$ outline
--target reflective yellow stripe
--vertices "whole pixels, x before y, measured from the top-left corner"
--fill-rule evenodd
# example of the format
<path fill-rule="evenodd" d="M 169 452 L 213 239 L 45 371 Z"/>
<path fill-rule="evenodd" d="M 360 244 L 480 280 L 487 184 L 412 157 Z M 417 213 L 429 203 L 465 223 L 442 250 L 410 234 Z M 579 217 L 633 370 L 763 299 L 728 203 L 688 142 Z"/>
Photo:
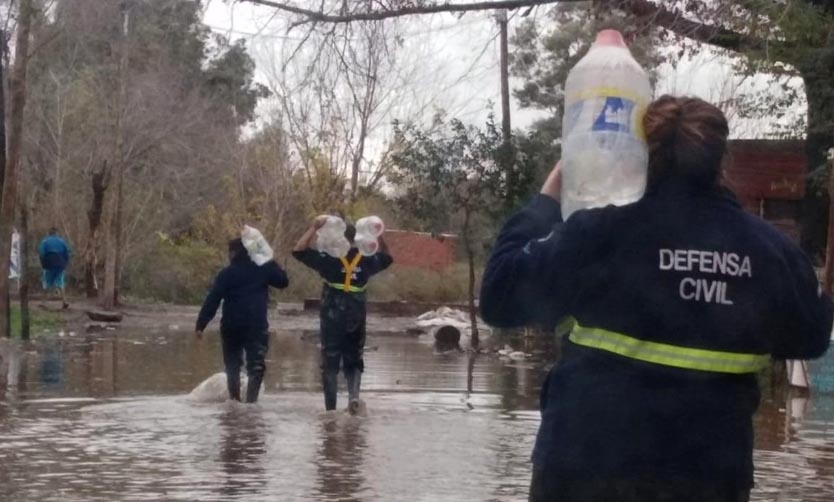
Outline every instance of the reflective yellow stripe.
<path fill-rule="evenodd" d="M 706 350 L 672 345 L 642 340 L 599 328 L 591 328 L 580 326 L 577 322 L 569 337 L 572 342 L 578 345 L 610 352 L 633 359 L 656 364 L 686 369 L 733 374 L 755 373 L 765 368 L 771 357 L 767 354 L 751 354 Z"/>
<path fill-rule="evenodd" d="M 365 291 L 366 287 L 349 286 L 349 289 L 345 290 L 344 284 L 340 283 L 325 283 L 329 286 L 333 288 L 341 291 L 345 291 L 353 293 L 360 293 Z"/>
<path fill-rule="evenodd" d="M 347 261 L 346 257 L 340 257 L 340 260 L 344 267 L 345 271 L 345 277 L 344 281 L 343 288 L 336 288 L 345 291 L 356 292 L 351 284 L 353 271 L 358 264 L 362 257 L 362 256 L 358 251 L 356 255 L 350 263 Z"/>

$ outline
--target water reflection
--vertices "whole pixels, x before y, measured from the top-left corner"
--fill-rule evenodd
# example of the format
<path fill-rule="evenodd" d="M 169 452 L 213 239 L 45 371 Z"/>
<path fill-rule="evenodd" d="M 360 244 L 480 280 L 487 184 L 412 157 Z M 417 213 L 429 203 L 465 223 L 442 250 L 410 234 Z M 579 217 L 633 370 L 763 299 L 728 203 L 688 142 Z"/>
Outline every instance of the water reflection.
<path fill-rule="evenodd" d="M 229 409 L 219 415 L 219 428 L 221 440 L 220 460 L 224 475 L 220 492 L 228 500 L 237 499 L 255 495 L 262 491 L 265 486 L 266 475 L 265 468 L 267 425 L 259 406 L 248 406 L 229 403 Z"/>
<path fill-rule="evenodd" d="M 328 501 L 357 502 L 364 500 L 363 493 L 365 486 L 364 469 L 364 458 L 367 448 L 367 431 L 361 418 L 349 417 L 336 412 L 336 414 L 326 414 L 319 424 L 319 434 L 320 445 L 315 460 L 317 471 L 317 485 L 316 490 L 317 500 Z"/>

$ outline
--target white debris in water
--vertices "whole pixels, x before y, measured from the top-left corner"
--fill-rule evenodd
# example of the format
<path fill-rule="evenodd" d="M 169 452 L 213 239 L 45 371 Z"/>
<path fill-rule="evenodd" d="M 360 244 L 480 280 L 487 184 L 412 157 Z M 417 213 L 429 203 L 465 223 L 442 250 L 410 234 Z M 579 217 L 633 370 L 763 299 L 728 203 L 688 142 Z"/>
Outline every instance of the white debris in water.
<path fill-rule="evenodd" d="M 172 331 L 176 331 L 179 330 L 179 325 L 175 324 L 170 324 L 168 328 Z"/>
<path fill-rule="evenodd" d="M 226 377 L 225 372 L 220 372 L 211 376 L 199 384 L 187 397 L 190 400 L 197 402 L 222 402 L 229 399 Z M 245 396 L 248 379 L 246 375 L 242 373 L 241 378 L 241 397 Z M 261 397 L 266 393 L 262 383 L 261 390 Z"/>
<path fill-rule="evenodd" d="M 435 331 L 443 326 L 451 326 L 457 328 L 461 333 L 461 344 L 469 344 L 471 339 L 471 324 L 469 314 L 463 311 L 444 306 L 436 310 L 427 312 L 417 317 L 415 324 L 421 328 L 429 328 L 429 340 L 433 344 Z M 481 319 L 477 317 L 479 335 L 482 339 L 487 338 L 492 335 L 492 329 L 485 325 Z"/>

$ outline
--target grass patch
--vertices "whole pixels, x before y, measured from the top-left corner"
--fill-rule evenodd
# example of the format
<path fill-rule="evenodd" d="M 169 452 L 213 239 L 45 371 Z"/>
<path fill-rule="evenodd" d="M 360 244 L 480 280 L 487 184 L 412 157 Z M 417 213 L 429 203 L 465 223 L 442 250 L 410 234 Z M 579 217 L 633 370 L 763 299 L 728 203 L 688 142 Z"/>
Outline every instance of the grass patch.
<path fill-rule="evenodd" d="M 63 328 L 64 324 L 62 317 L 59 314 L 35 309 L 30 309 L 30 334 L 33 338 L 47 334 L 51 334 Z M 21 326 L 21 311 L 19 305 L 12 305 L 10 315 L 12 335 L 13 338 L 20 338 Z"/>

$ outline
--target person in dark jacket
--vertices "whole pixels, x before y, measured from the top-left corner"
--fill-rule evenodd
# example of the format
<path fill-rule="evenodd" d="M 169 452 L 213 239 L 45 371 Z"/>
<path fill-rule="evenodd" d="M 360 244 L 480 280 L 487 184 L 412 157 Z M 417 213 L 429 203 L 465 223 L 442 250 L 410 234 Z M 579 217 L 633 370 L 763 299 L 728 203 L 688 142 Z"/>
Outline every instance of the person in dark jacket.
<path fill-rule="evenodd" d="M 807 359 L 821 356 L 829 346 L 832 328 L 832 300 L 820 287 L 810 261 L 794 243 L 769 224 L 742 209 L 731 194 L 719 185 L 729 126 L 721 110 L 699 99 L 663 96 L 649 106 L 644 121 L 649 149 L 649 175 L 646 195 L 635 204 L 578 211 L 564 222 L 559 209 L 560 169 L 558 163 L 535 200 L 504 224 L 486 268 L 480 298 L 481 316 L 491 325 L 505 327 L 536 324 L 551 328 L 566 317 L 574 322 L 571 334 L 563 339 L 561 359 L 549 374 L 541 394 L 541 422 L 533 454 L 530 501 L 685 501 L 746 502 L 753 483 L 753 415 L 760 399 L 756 373 L 775 359 Z"/>
<path fill-rule="evenodd" d="M 51 228 L 47 237 L 43 239 L 39 246 L 39 257 L 43 271 L 42 276 L 42 285 L 44 290 L 48 291 L 53 290 L 57 291 L 62 302 L 62 308 L 67 309 L 69 305 L 66 300 L 65 291 L 65 269 L 69 263 L 71 251 L 67 243 L 59 236 L 57 228 Z"/>
<path fill-rule="evenodd" d="M 268 348 L 269 332 L 268 316 L 269 286 L 280 289 L 286 288 L 289 284 L 287 275 L 275 261 L 270 261 L 261 266 L 256 265 L 250 258 L 240 239 L 229 241 L 229 252 L 230 264 L 218 274 L 199 314 L 196 325 L 196 333 L 199 339 L 216 312 L 222 300 L 223 305 L 220 330 L 227 383 L 230 399 L 240 401 L 240 373 L 245 355 L 248 380 L 245 399 L 248 404 L 257 401 L 265 371 L 265 356 Z"/>
<path fill-rule="evenodd" d="M 348 384 L 349 400 L 348 410 L 355 415 L 360 409 L 359 394 L 364 363 L 363 355 L 366 333 L 366 287 L 370 278 L 388 268 L 393 261 L 383 237 L 379 237 L 380 251 L 371 257 L 362 256 L 354 245 L 355 228 L 350 224 L 344 234 L 352 246 L 347 256 L 338 259 L 314 249 L 317 230 L 326 222 L 326 216 L 320 216 L 300 239 L 293 250 L 293 256 L 305 265 L 318 272 L 324 281 L 321 298 L 320 317 L 321 364 L 324 397 L 326 411 L 334 410 L 337 405 L 337 390 L 338 374 L 341 366 Z"/>

